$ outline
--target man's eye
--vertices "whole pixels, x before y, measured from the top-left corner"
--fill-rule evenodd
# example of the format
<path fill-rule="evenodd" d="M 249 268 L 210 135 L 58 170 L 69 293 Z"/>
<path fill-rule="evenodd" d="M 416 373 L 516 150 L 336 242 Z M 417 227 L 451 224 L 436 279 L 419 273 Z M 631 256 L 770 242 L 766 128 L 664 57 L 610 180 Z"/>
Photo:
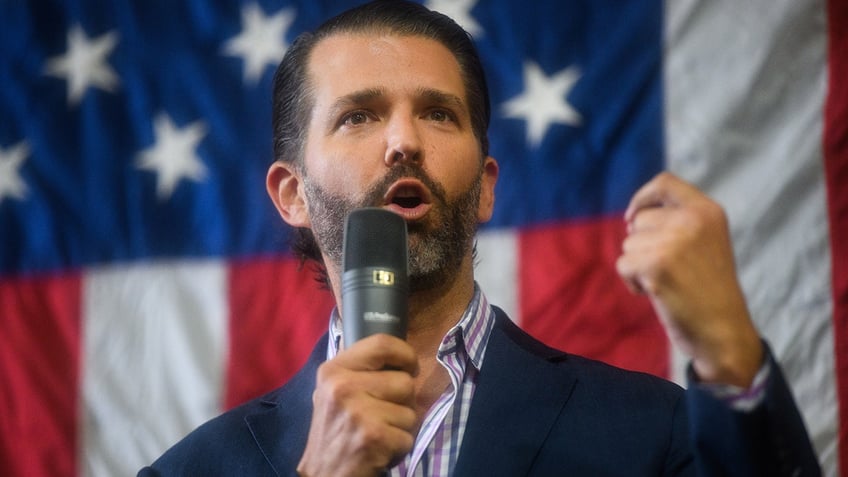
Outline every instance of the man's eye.
<path fill-rule="evenodd" d="M 355 125 L 362 124 L 368 121 L 368 115 L 364 112 L 360 111 L 356 111 L 349 114 L 345 117 L 343 123 L 347 125 Z"/>
<path fill-rule="evenodd" d="M 451 118 L 450 114 L 446 111 L 442 110 L 434 110 L 430 112 L 430 117 L 433 121 L 442 122 L 449 121 Z"/>

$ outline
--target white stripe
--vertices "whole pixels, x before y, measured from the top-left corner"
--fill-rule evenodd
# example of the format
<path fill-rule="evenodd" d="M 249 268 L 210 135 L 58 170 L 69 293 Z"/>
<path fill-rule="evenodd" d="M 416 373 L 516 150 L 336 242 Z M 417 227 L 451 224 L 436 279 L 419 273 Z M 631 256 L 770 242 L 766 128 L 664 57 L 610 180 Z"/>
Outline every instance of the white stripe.
<path fill-rule="evenodd" d="M 518 253 L 516 232 L 512 229 L 484 230 L 477 235 L 477 263 L 475 271 L 475 278 L 486 295 L 490 303 L 501 308 L 515 321 L 519 321 L 518 294 L 517 257 Z"/>
<path fill-rule="evenodd" d="M 133 475 L 185 434 L 221 410 L 225 360 L 227 319 L 227 279 L 225 267 L 217 262 L 208 261 L 189 263 L 166 263 L 103 268 L 86 273 L 83 294 L 83 336 L 82 377 L 83 397 L 80 475 L 95 476 Z"/>
<path fill-rule="evenodd" d="M 830 265 L 822 152 L 822 110 L 826 86 L 826 25 L 824 0 L 763 0 L 743 2 L 666 1 L 666 109 L 668 168 L 696 184 L 720 202 L 728 211 L 741 279 L 755 322 L 771 344 L 792 386 L 828 476 L 836 474 L 837 417 L 833 345 Z"/>

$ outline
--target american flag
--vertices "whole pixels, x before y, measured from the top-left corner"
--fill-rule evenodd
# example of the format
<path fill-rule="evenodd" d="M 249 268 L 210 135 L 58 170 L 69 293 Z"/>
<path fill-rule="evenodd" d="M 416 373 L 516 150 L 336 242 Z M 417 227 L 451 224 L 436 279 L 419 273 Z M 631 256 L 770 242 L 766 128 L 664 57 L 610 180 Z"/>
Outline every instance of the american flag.
<path fill-rule="evenodd" d="M 204 420 L 286 382 L 327 327 L 332 300 L 288 252 L 289 231 L 276 215 L 263 187 L 271 157 L 270 98 L 272 71 L 296 35 L 357 2 L 338 0 L 145 0 L 0 0 L 0 476 L 131 475 Z M 477 277 L 488 296 L 533 335 L 556 347 L 681 381 L 684 359 L 671 348 L 646 299 L 628 294 L 613 268 L 624 233 L 622 214 L 632 192 L 656 173 L 667 168 L 701 187 L 728 210 L 742 283 L 756 322 L 786 371 L 827 475 L 848 475 L 848 54 L 848 3 L 843 0 L 662 1 L 571 0 L 429 0 L 426 5 L 450 15 L 473 35 L 488 70 L 492 97 L 491 152 L 501 165 L 495 217 L 479 231 Z"/>

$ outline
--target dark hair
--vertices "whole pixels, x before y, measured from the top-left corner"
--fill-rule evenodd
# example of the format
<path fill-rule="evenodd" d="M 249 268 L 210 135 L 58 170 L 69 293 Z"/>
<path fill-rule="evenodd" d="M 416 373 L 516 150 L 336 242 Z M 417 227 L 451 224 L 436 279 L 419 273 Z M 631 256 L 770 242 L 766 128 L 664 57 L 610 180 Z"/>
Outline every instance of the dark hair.
<path fill-rule="evenodd" d="M 452 52 L 459 65 L 469 109 L 472 130 L 480 145 L 481 159 L 488 155 L 488 128 L 491 114 L 488 88 L 480 58 L 469 34 L 447 16 L 410 1 L 398 0 L 376 0 L 346 11 L 328 20 L 313 32 L 299 35 L 288 50 L 276 71 L 273 83 L 273 101 L 272 116 L 274 160 L 289 163 L 298 168 L 302 167 L 303 155 L 307 130 L 314 101 L 308 71 L 309 58 L 314 48 L 321 40 L 337 34 L 350 33 L 384 33 L 428 38 L 439 42 Z M 298 229 L 293 245 L 294 252 L 304 259 L 313 259 L 322 264 L 321 254 L 309 229 Z"/>
<path fill-rule="evenodd" d="M 316 44 L 328 37 L 343 33 L 389 33 L 406 36 L 420 36 L 438 41 L 450 50 L 458 61 L 465 88 L 473 132 L 480 144 L 482 156 L 488 155 L 488 137 L 487 132 L 491 114 L 488 89 L 483 68 L 476 49 L 468 33 L 447 16 L 412 2 L 397 0 L 377 0 L 344 12 L 330 19 L 313 32 L 307 32 L 298 36 L 287 52 L 276 71 L 273 84 L 273 101 L 272 118 L 274 159 L 301 166 L 307 126 L 314 103 L 307 69 L 310 55 Z"/>

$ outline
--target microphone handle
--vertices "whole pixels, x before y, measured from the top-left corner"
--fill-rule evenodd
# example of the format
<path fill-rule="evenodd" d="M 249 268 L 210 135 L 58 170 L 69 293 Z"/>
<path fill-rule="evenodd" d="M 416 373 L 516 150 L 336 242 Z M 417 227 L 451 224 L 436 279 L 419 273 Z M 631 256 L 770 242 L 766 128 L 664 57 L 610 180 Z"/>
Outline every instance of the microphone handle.
<path fill-rule="evenodd" d="M 342 283 L 342 320 L 346 347 L 363 338 L 378 333 L 384 333 L 404 339 L 406 339 L 408 306 L 408 292 L 405 280 L 391 270 L 384 267 L 362 267 L 344 272 Z"/>

